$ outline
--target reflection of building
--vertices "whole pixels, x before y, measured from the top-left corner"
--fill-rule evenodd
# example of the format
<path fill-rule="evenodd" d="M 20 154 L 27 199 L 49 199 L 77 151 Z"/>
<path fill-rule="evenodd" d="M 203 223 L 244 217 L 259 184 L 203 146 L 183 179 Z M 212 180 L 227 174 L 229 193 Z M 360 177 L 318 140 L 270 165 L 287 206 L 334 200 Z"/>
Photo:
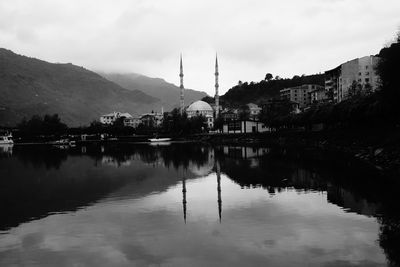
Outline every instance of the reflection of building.
<path fill-rule="evenodd" d="M 350 96 L 356 90 L 363 92 L 371 91 L 372 92 L 378 90 L 379 77 L 375 71 L 379 58 L 375 56 L 365 56 L 367 57 L 358 58 L 347 62 L 334 69 L 325 72 L 326 76 L 325 89 L 333 93 L 334 102 L 341 102 Z"/>
<path fill-rule="evenodd" d="M 101 160 L 101 162 L 103 165 L 107 165 L 116 167 L 123 166 L 130 166 L 132 162 L 132 159 L 128 158 L 127 159 L 119 160 L 117 158 L 110 156 L 103 156 Z"/>
<path fill-rule="evenodd" d="M 285 99 L 289 101 L 294 102 L 299 104 L 299 108 L 303 109 L 311 104 L 311 97 L 310 93 L 313 91 L 318 90 L 324 90 L 324 87 L 319 85 L 311 84 L 306 84 L 300 86 L 288 88 L 281 90 L 280 89 L 280 93 L 281 99 Z"/>
<path fill-rule="evenodd" d="M 214 112 L 212 107 L 207 103 L 203 101 L 197 101 L 193 103 L 186 109 L 186 112 L 189 118 L 197 116 L 203 116 L 206 118 L 208 127 L 212 129 L 214 122 Z"/>
<path fill-rule="evenodd" d="M 105 114 L 107 115 L 102 115 L 100 118 L 100 122 L 103 124 L 112 124 L 119 118 L 132 118 L 132 117 L 129 113 L 113 112 L 114 113 Z"/>
<path fill-rule="evenodd" d="M 0 155 L 2 154 L 6 155 L 11 156 L 13 152 L 13 144 L 0 144 Z"/>
<path fill-rule="evenodd" d="M 214 166 L 214 159 L 215 155 L 214 154 L 214 150 L 203 150 L 205 148 L 201 148 L 203 149 L 198 152 L 205 155 L 207 155 L 207 161 L 206 159 L 204 164 L 198 164 L 198 162 L 194 161 L 190 161 L 188 168 L 192 173 L 198 176 L 206 176 L 210 174 L 213 170 Z"/>
<path fill-rule="evenodd" d="M 223 133 L 258 133 L 265 132 L 269 131 L 269 128 L 263 123 L 258 121 L 246 120 L 238 120 L 236 121 L 228 121 L 223 124 Z"/>
<path fill-rule="evenodd" d="M 223 149 L 223 154 L 227 156 L 232 158 L 245 159 L 254 158 L 262 156 L 267 154 L 271 151 L 267 148 L 257 147 L 253 147 L 233 146 L 224 146 Z"/>
<path fill-rule="evenodd" d="M 222 193 L 221 184 L 221 175 L 220 166 L 218 162 L 214 162 L 215 172 L 216 170 L 217 182 L 217 199 L 218 213 L 219 221 L 221 224 L 222 214 L 222 202 L 221 191 Z M 187 194 L 186 179 L 184 174 L 183 173 L 182 182 L 182 197 L 183 215 L 185 224 L 186 224 L 187 214 Z"/>

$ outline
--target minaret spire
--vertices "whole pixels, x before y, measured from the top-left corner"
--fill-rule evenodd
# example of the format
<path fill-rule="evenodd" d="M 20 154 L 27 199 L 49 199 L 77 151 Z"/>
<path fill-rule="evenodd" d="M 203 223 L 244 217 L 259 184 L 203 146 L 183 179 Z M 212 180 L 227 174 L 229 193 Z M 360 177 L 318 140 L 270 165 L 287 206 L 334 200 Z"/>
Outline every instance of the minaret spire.
<path fill-rule="evenodd" d="M 218 92 L 219 86 L 218 79 L 219 79 L 218 62 L 217 54 L 216 54 L 215 71 L 215 98 L 216 118 L 218 118 L 219 114 L 219 96 Z"/>
<path fill-rule="evenodd" d="M 180 109 L 181 115 L 183 114 L 184 110 L 184 93 L 183 76 L 184 78 L 183 70 L 182 57 L 182 53 L 180 56 L 180 75 L 179 73 L 180 79 Z"/>

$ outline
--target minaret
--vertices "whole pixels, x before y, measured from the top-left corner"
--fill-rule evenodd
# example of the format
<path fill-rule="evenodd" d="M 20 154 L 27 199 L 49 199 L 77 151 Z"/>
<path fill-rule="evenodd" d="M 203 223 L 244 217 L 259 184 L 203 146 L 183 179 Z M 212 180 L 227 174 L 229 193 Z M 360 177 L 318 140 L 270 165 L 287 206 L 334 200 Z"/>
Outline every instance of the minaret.
<path fill-rule="evenodd" d="M 218 61 L 217 56 L 216 54 L 215 71 L 215 100 L 216 118 L 218 118 L 219 114 L 219 97 L 218 90 L 219 86 L 218 81 L 219 74 L 218 67 Z"/>
<path fill-rule="evenodd" d="M 184 78 L 183 69 L 182 59 L 182 55 L 181 53 L 180 60 L 180 75 L 179 73 L 180 79 L 180 109 L 181 115 L 183 114 L 184 110 L 184 93 L 183 76 Z"/>

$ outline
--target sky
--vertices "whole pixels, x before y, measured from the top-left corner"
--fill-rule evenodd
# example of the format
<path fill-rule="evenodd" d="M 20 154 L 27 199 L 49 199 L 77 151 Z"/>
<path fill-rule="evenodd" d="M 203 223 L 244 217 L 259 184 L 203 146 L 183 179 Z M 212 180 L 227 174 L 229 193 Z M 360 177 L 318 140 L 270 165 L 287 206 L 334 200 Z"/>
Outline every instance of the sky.
<path fill-rule="evenodd" d="M 147 76 L 162 78 L 179 86 L 179 54 L 183 55 L 185 87 L 203 91 L 214 96 L 214 72 L 215 56 L 218 52 L 220 79 L 220 95 L 240 81 L 261 81 L 267 72 L 282 77 L 323 72 L 355 58 L 378 53 L 381 48 L 391 42 L 400 28 L 400 0 L 195 0 L 75 0 L 0 0 L 0 47 L 10 49 L 17 53 L 51 62 L 72 63 L 95 71 L 129 73 L 139 73 Z"/>

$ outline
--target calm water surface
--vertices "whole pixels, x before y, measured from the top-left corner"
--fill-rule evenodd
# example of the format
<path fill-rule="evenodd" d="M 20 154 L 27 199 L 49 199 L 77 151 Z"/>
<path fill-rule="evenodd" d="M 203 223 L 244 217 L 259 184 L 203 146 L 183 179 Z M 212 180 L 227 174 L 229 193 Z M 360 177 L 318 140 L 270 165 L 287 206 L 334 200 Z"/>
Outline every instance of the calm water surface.
<path fill-rule="evenodd" d="M 181 144 L 162 146 L 120 144 L 103 146 L 97 145 L 62 148 L 39 146 L 0 147 L 0 266 L 22 265 L 27 266 L 227 266 L 386 266 L 399 264 L 400 224 L 398 205 L 398 189 L 389 181 L 362 167 L 322 155 L 312 156 L 304 152 L 264 148 L 222 146 L 216 147 Z"/>

